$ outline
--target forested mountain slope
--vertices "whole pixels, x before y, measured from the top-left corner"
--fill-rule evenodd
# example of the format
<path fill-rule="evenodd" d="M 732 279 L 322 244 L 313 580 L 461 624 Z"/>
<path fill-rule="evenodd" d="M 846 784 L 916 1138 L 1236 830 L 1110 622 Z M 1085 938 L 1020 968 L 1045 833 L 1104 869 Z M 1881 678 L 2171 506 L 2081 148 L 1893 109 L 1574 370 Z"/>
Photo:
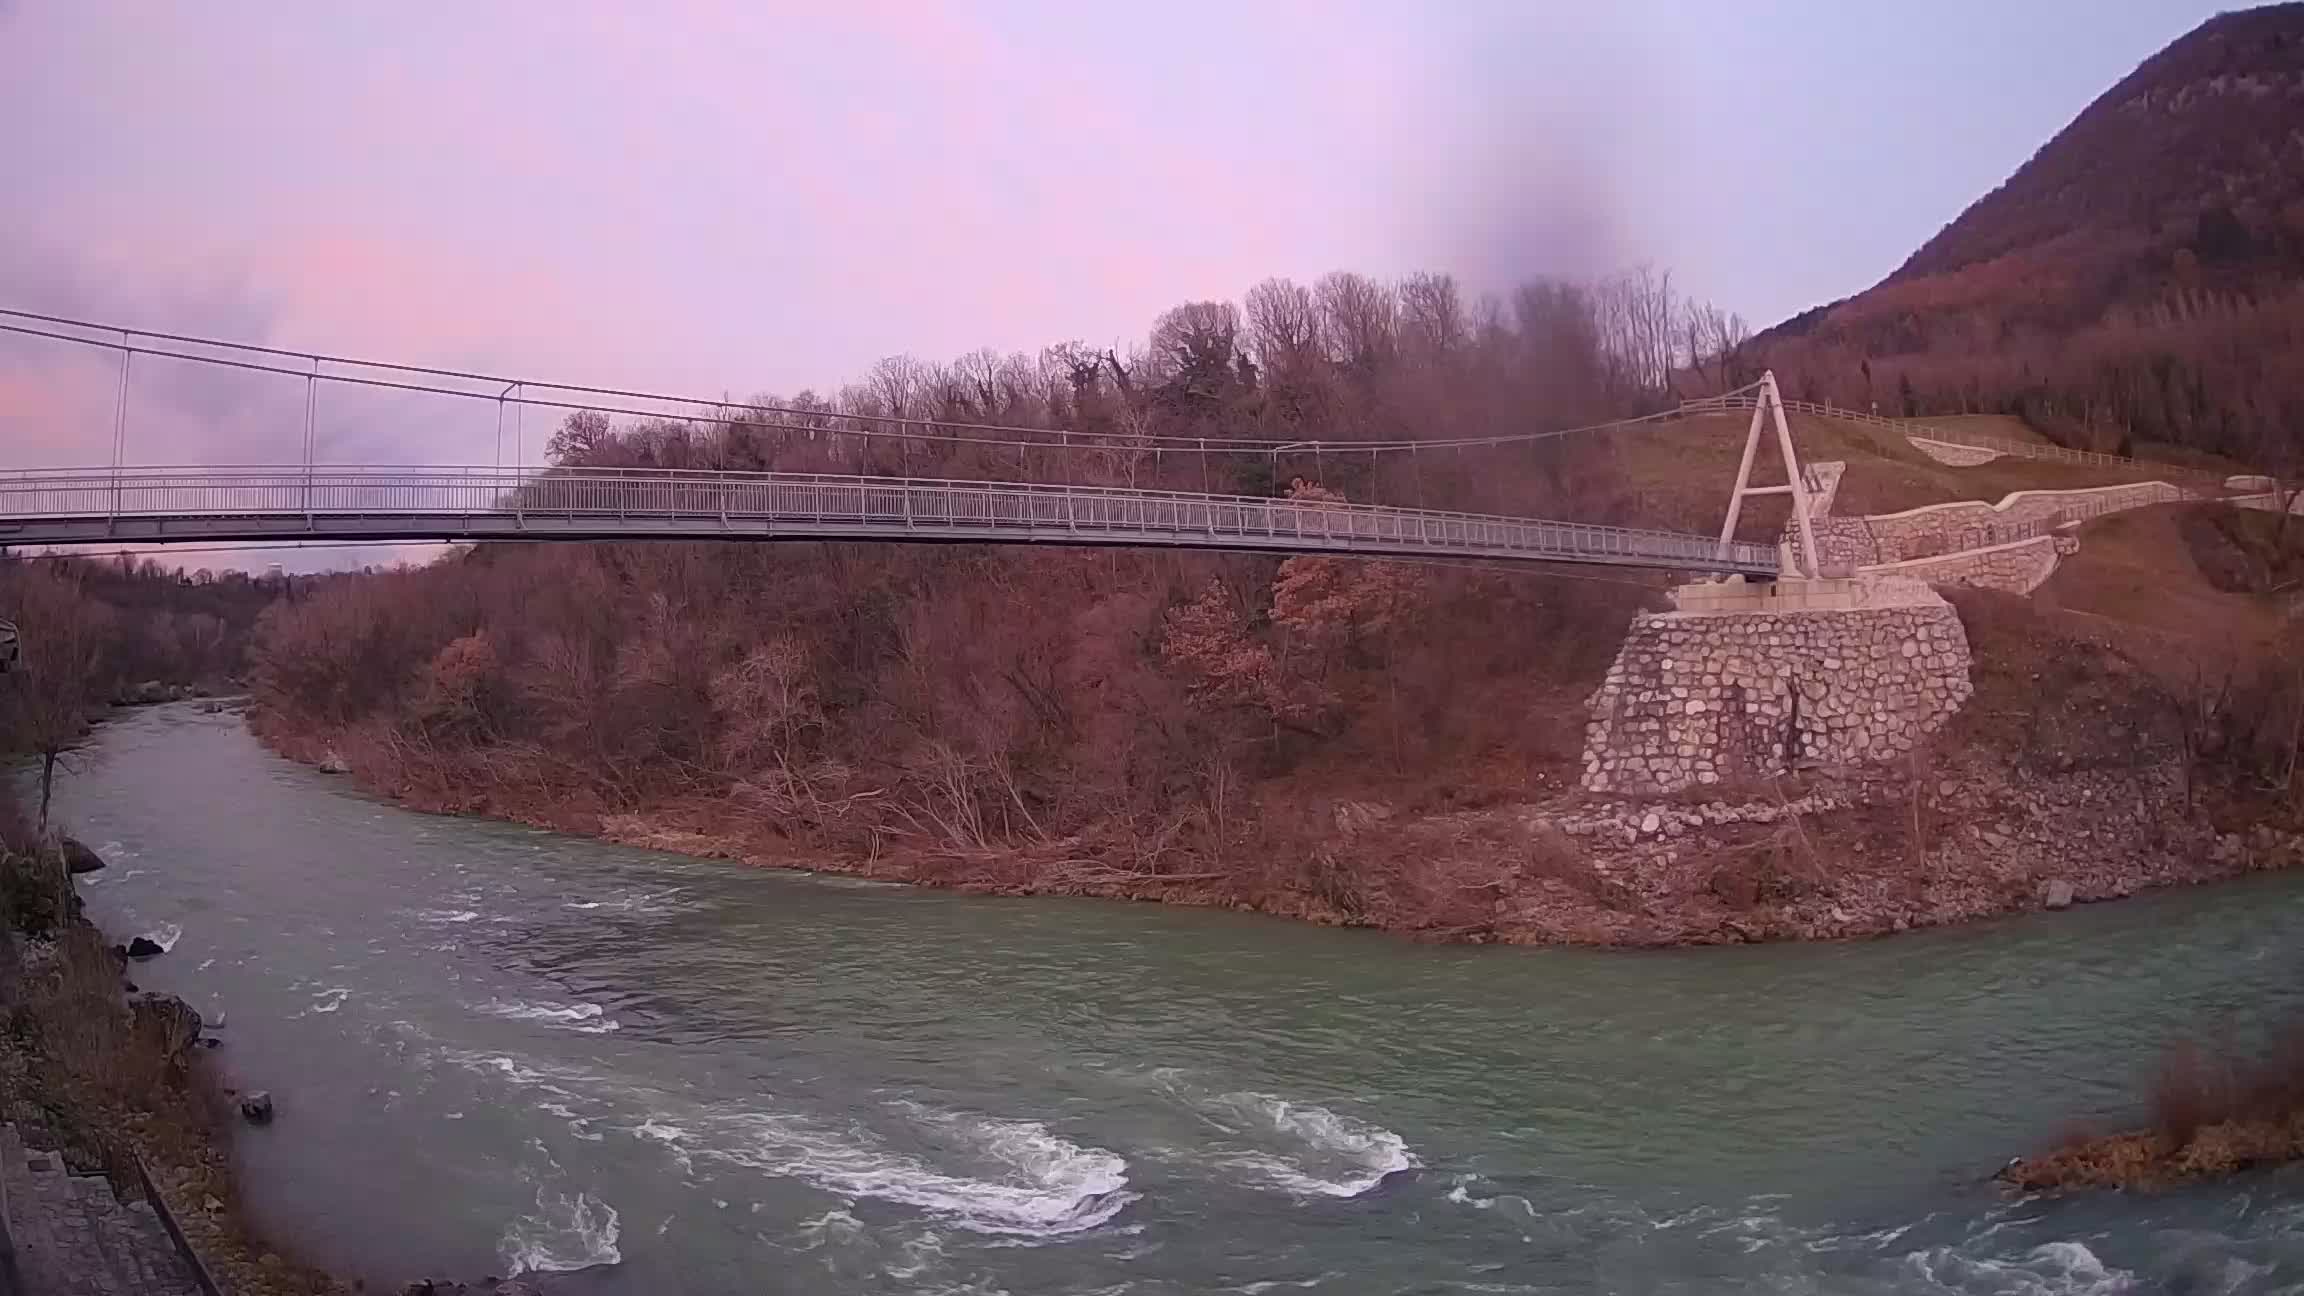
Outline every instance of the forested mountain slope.
<path fill-rule="evenodd" d="M 2153 56 L 2096 100 L 2003 184 L 1976 202 L 1877 287 L 1781 324 L 1755 338 L 1753 359 L 1775 367 L 1796 395 L 1878 407 L 1882 414 L 2016 413 L 2068 443 L 2107 450 L 2153 440 L 2220 452 L 2286 473 L 2298 462 L 2297 436 L 2304 427 L 2304 101 L 2304 4 L 2282 4 L 2217 16 Z"/>

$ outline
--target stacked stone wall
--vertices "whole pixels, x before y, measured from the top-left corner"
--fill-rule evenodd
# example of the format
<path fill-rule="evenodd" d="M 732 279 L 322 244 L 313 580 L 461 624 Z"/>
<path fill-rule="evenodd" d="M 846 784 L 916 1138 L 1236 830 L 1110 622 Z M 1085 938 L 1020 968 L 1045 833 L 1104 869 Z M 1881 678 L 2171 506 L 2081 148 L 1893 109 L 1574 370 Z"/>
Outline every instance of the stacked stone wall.
<path fill-rule="evenodd" d="M 1612 667 L 1591 701 L 1583 782 L 1593 792 L 1658 795 L 1703 785 L 1770 777 L 1807 765 L 1842 766 L 1886 761 L 1907 752 L 1943 725 L 1970 696 L 1968 645 L 1956 612 L 1939 597 L 1912 582 L 1902 605 L 1835 611 L 1768 613 L 1653 613 L 1636 618 Z"/>
<path fill-rule="evenodd" d="M 1996 505 L 1975 501 L 1964 501 L 1863 518 L 1875 547 L 1877 563 L 1894 563 L 2025 540 L 2064 523 L 2117 511 L 2195 498 L 2181 488 L 2163 481 L 2079 490 L 2015 492 Z"/>
<path fill-rule="evenodd" d="M 1844 566 L 1860 568 L 1877 564 L 1880 560 L 1879 549 L 1866 519 L 1860 518 L 1814 517 L 1811 521 L 1822 563 L 1826 568 Z"/>
<path fill-rule="evenodd" d="M 1860 569 L 1860 576 L 1905 576 L 1937 585 L 1957 585 L 2020 594 L 2031 594 L 2053 574 L 2062 556 L 2078 551 L 2078 538 L 2068 534 L 2053 534 L 1993 547 L 1895 564 L 1872 566 Z"/>
<path fill-rule="evenodd" d="M 1819 461 L 1803 465 L 1803 479 L 1808 492 L 1811 525 L 1820 554 L 1820 563 L 1826 568 L 1859 567 L 1879 562 L 1879 556 L 1862 518 L 1837 518 L 1832 514 L 1846 465 L 1839 461 Z M 1788 518 L 1778 543 L 1798 547 L 1799 541 L 1797 522 Z"/>

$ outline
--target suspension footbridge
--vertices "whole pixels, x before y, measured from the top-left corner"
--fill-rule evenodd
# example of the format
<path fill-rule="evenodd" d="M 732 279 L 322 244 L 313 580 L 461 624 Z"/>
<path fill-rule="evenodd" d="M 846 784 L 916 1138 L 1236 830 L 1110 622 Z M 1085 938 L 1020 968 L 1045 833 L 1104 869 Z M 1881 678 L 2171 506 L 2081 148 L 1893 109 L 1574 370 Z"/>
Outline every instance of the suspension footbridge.
<path fill-rule="evenodd" d="M 0 546 L 43 546 L 300 541 L 644 540 L 831 540 L 1153 547 L 1560 563 L 1773 577 L 1786 565 L 1780 546 L 1736 540 L 1732 520 L 1719 536 L 1387 503 L 1342 502 L 1323 490 L 1262 495 L 1164 488 L 1188 464 L 1210 485 L 1210 463 L 1249 464 L 1275 489 L 1289 466 L 1352 466 L 1369 480 L 1404 479 L 1420 487 L 1428 456 L 1529 445 L 1566 434 L 1559 431 L 1444 441 L 1278 441 L 1101 433 L 695 400 L 597 387 L 573 386 L 152 333 L 0 309 L 0 330 L 117 364 L 110 463 L 0 471 Z M 302 462 L 267 465 L 138 466 L 129 455 L 138 374 L 147 382 L 210 374 L 301 387 L 301 400 L 263 403 L 282 439 L 301 433 Z M 342 389 L 395 398 L 494 403 L 497 463 L 330 465 L 319 454 L 321 393 Z M 578 412 L 706 430 L 698 456 L 725 456 L 730 445 L 766 442 L 751 458 L 845 458 L 853 471 L 602 466 L 581 461 L 528 464 L 525 429 L 512 463 L 503 463 L 506 422 L 534 408 L 559 417 Z M 1755 384 L 1751 441 L 1735 497 L 1799 489 L 1746 484 L 1765 414 L 1782 415 L 1772 379 Z M 967 474 L 992 465 L 1003 479 Z"/>

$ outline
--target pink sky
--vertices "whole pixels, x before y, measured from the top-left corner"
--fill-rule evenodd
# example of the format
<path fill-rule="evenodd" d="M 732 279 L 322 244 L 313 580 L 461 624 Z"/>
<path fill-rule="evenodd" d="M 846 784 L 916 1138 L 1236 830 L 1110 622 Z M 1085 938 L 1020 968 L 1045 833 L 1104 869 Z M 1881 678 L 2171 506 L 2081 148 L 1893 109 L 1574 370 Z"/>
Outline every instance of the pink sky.
<path fill-rule="evenodd" d="M 9 159 L 8 201 L 0 207 L 0 305 L 429 363 L 712 394 L 833 388 L 883 356 L 1139 339 L 1158 311 L 1189 298 L 1236 297 L 1263 276 L 1440 269 L 1495 288 L 1528 273 L 1596 274 L 1644 259 L 1761 324 L 1866 286 L 2015 166 L 2094 95 L 2215 7 L 2195 0 L 1950 2 L 1928 16 L 1812 0 L 1402 5 L 1344 0 L 1181 1 L 1152 9 L 992 0 L 637 5 L 509 0 L 482 5 L 312 6 L 233 0 L 161 6 L 109 0 L 0 0 L 0 156 Z M 64 427 L 30 380 L 58 364 L 52 352 L 0 339 L 0 466 L 108 450 L 109 425 Z M 175 456 L 260 455 L 295 442 L 237 407 L 151 422 L 148 443 Z M 479 434 L 447 425 L 406 431 L 412 453 Z"/>

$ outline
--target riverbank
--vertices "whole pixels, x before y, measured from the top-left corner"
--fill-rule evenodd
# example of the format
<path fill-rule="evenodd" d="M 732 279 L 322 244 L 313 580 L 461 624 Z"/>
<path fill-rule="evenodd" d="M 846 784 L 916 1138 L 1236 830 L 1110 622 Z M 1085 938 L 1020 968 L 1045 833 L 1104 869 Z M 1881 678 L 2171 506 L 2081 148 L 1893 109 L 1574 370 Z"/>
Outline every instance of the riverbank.
<path fill-rule="evenodd" d="M 200 1014 L 175 996 L 138 991 L 134 963 L 88 917 L 59 860 L 43 860 L 36 851 L 0 845 L 0 894 L 6 902 L 0 925 L 0 1118 L 79 1175 L 102 1175 L 122 1200 L 142 1200 L 147 1192 L 144 1175 L 209 1276 L 230 1296 L 347 1296 L 365 1289 L 301 1261 L 258 1228 L 241 1195 L 232 1142 L 240 1102 L 209 1058 L 220 1039 L 204 1036 Z M 537 1293 L 532 1284 L 489 1278 L 477 1283 L 417 1280 L 407 1290 L 429 1293 Z"/>
<path fill-rule="evenodd" d="M 133 1162 L 140 1159 L 186 1239 L 224 1289 L 239 1296 L 341 1296 L 355 1289 L 279 1251 L 255 1228 L 242 1207 L 231 1149 L 231 1104 L 198 1046 L 198 1015 L 171 997 L 132 994 L 128 965 L 86 916 L 59 863 L 0 846 L 0 870 L 8 875 L 8 912 L 0 933 L 0 986 L 4 986 L 6 1029 L 0 1032 L 0 1119 L 36 1131 L 75 1172 L 104 1174 L 125 1198 L 143 1195 Z"/>
<path fill-rule="evenodd" d="M 1293 830 L 1273 846 L 1298 856 L 1167 871 L 1130 867 L 1114 842 L 1074 841 L 964 853 L 891 847 L 866 856 L 794 841 L 755 810 L 725 797 L 695 797 L 609 814 L 484 791 L 390 783 L 328 743 L 300 742 L 255 717 L 255 731 L 277 752 L 344 775 L 367 790 L 429 814 L 478 815 L 670 853 L 1001 896 L 1072 896 L 1227 908 L 1329 925 L 1369 927 L 1443 941 L 1648 947 L 1859 938 L 2128 897 L 2160 888 L 2221 880 L 2304 863 L 2304 836 L 2234 809 L 2212 814 L 2181 768 L 2142 733 L 2086 762 L 2059 754 L 2025 769 L 1986 744 L 1952 741 L 1935 757 L 1893 770 L 1817 772 L 1745 795 L 1648 803 L 1562 794 L 1543 801 L 1420 816 L 1377 801 L 1329 801 L 1296 814 Z"/>
<path fill-rule="evenodd" d="M 1965 592 L 1954 597 L 1973 656 L 1971 699 L 1925 749 L 1882 766 L 1808 769 L 1769 783 L 1649 800 L 1593 795 L 1577 787 L 1588 685 L 1571 679 L 1522 696 L 1525 755 L 1412 763 L 1375 754 L 1351 761 L 1311 761 L 1250 781 L 1219 770 L 1157 803 L 1078 818 L 1066 832 L 1047 831 L 1021 776 L 955 758 L 949 789 L 850 762 L 828 772 L 732 778 L 678 762 L 633 767 L 604 784 L 559 749 L 386 712 L 332 727 L 281 709 L 280 689 L 260 689 L 249 722 L 274 751 L 348 777 L 367 790 L 425 812 L 482 815 L 654 849 L 988 894 L 1081 896 L 1211 906 L 1453 942 L 1657 946 L 1870 937 L 2239 876 L 2304 861 L 2304 827 L 2277 777 L 2293 773 L 2298 699 L 2274 659 L 2243 654 L 2213 662 L 2199 643 L 2177 643 L 2012 597 Z"/>

